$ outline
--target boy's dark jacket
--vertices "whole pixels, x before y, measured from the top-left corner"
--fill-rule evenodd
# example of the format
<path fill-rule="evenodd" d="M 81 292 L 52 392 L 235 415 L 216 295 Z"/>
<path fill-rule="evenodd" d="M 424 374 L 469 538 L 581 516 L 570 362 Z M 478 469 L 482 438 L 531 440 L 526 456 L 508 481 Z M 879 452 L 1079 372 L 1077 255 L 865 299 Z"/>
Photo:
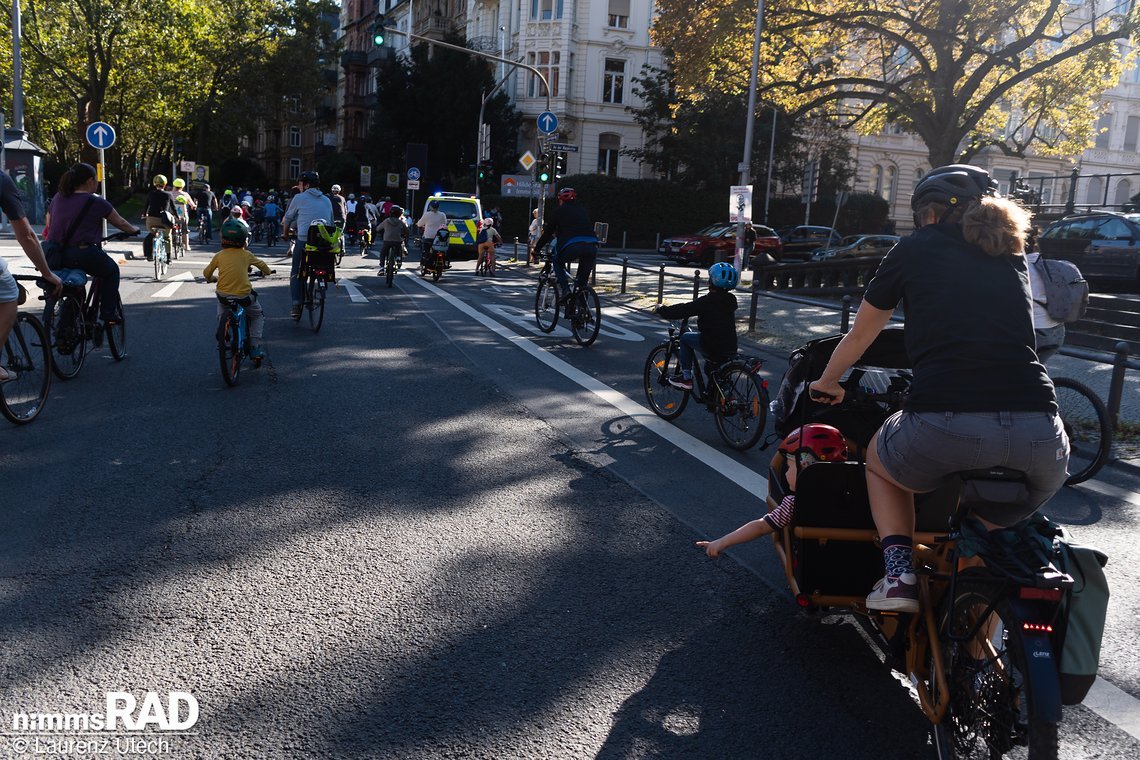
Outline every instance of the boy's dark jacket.
<path fill-rule="evenodd" d="M 657 313 L 668 319 L 675 319 L 697 316 L 700 333 L 702 353 L 709 359 L 715 360 L 729 358 L 738 352 L 735 319 L 738 299 L 729 291 L 715 288 L 692 302 L 661 307 Z"/>

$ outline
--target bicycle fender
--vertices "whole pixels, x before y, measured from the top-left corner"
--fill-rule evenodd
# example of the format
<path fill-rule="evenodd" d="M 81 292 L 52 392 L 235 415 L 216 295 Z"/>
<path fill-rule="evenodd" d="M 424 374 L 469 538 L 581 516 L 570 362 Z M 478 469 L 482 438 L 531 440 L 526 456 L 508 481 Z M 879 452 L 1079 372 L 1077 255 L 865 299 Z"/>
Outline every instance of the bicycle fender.
<path fill-rule="evenodd" d="M 1029 696 L 1033 714 L 1037 718 L 1053 723 L 1060 723 L 1062 716 L 1062 705 L 1058 663 L 1048 633 L 1044 631 L 1026 630 L 1024 625 L 1035 625 L 1029 621 L 1039 620 L 1042 616 L 1036 613 L 1027 605 L 1016 600 L 1011 600 L 1019 619 L 1024 621 L 1022 630 L 1008 633 L 1021 637 L 1025 654 L 1029 678 L 1033 693 Z"/>

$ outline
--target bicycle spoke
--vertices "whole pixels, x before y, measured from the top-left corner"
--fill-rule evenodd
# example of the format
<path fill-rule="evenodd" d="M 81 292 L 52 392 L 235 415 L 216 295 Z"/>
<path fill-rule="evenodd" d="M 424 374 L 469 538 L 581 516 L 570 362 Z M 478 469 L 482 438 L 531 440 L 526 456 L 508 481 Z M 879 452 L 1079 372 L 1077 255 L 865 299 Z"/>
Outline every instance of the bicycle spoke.
<path fill-rule="evenodd" d="M 35 419 L 43 409 L 50 388 L 51 374 L 50 342 L 42 323 L 33 316 L 21 311 L 0 354 L 0 362 L 6 371 L 17 375 L 16 379 L 0 385 L 0 410 L 7 419 L 16 424 L 25 424 Z"/>

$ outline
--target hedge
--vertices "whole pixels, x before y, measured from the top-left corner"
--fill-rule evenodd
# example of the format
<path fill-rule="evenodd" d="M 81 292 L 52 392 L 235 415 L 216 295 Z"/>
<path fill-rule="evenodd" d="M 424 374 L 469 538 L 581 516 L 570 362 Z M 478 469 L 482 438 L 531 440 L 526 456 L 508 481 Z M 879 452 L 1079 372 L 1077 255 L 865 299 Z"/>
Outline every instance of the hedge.
<path fill-rule="evenodd" d="M 661 238 L 676 234 L 689 233 L 716 222 L 727 222 L 729 215 L 729 195 L 727 187 L 721 192 L 694 190 L 686 186 L 666 181 L 622 179 L 590 174 L 564 178 L 558 186 L 573 186 L 595 220 L 609 223 L 608 247 L 621 247 L 623 243 L 630 248 L 654 248 Z M 886 201 L 876 195 L 853 193 L 840 211 L 836 227 L 842 235 L 882 231 L 886 225 L 889 208 Z M 512 242 L 515 237 L 526 242 L 532 199 L 523 197 L 507 197 L 482 193 L 481 201 L 484 212 L 497 206 L 504 220 L 502 233 L 505 241 Z M 769 226 L 777 229 L 804 223 L 804 206 L 798 197 L 772 198 L 769 207 Z M 831 226 L 835 212 L 834 199 L 821 199 L 812 205 L 810 224 Z M 754 196 L 753 215 L 758 220 L 763 218 L 763 190 Z M 557 201 L 548 197 L 547 208 Z"/>

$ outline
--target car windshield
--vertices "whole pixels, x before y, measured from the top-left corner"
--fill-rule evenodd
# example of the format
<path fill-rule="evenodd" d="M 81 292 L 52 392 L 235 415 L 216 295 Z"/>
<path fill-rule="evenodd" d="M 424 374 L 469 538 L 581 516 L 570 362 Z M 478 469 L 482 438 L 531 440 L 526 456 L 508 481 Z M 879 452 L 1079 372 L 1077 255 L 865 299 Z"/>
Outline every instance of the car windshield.
<path fill-rule="evenodd" d="M 862 235 L 850 235 L 843 238 L 840 245 L 847 246 L 853 245 L 856 243 L 864 237 L 866 237 Z"/>
<path fill-rule="evenodd" d="M 778 237 L 778 234 L 772 229 L 768 227 L 760 225 L 753 225 L 753 228 L 758 238 L 767 237 Z"/>
<path fill-rule="evenodd" d="M 694 235 L 698 236 L 717 237 L 727 230 L 729 226 L 722 223 L 717 223 L 708 226 L 697 231 Z"/>
<path fill-rule="evenodd" d="M 469 201 L 451 200 L 440 198 L 441 199 L 434 199 L 438 202 L 440 211 L 444 212 L 449 220 L 468 220 L 478 218 L 478 214 L 476 204 Z"/>

